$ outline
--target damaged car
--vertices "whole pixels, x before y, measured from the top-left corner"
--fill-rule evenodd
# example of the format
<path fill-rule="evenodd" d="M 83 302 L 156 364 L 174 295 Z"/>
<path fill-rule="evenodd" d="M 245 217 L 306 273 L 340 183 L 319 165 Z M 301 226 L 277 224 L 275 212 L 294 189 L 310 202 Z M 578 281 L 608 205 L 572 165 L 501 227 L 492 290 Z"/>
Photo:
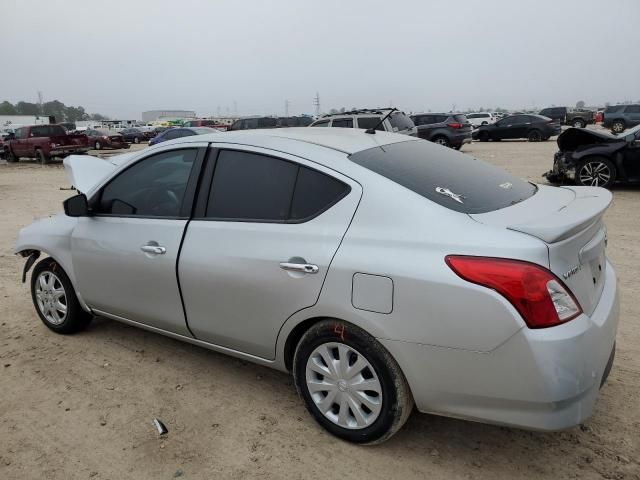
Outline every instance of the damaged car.
<path fill-rule="evenodd" d="M 48 329 L 64 335 L 86 329 L 94 316 L 105 317 L 288 373 L 313 419 L 338 438 L 362 444 L 379 443 L 389 438 L 408 420 L 412 410 L 536 430 L 557 430 L 575 426 L 590 416 L 613 363 L 618 319 L 617 275 L 606 254 L 606 229 L 603 218 L 613 194 L 602 188 L 535 185 L 480 160 L 408 135 L 350 128 L 282 128 L 195 135 L 104 160 L 88 156 L 69 156 L 64 163 L 70 182 L 80 193 L 64 201 L 64 212 L 22 228 L 14 251 L 27 259 L 23 280 L 32 266 L 31 294 L 36 314 Z M 262 390 L 260 396 L 287 395 L 277 389 Z"/>
<path fill-rule="evenodd" d="M 557 142 L 559 150 L 554 156 L 553 168 L 543 175 L 552 184 L 573 183 L 578 185 L 611 188 L 615 182 L 640 182 L 640 125 L 619 135 L 615 135 L 602 131 L 571 128 L 567 130 L 558 137 Z"/>

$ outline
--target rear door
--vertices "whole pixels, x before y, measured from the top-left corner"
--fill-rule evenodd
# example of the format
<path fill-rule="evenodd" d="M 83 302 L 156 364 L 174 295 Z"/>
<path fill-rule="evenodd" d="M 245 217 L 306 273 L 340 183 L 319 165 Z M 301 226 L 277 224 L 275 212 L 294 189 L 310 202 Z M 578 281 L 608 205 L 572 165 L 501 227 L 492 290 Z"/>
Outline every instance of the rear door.
<path fill-rule="evenodd" d="M 628 105 L 625 110 L 625 116 L 628 120 L 627 124 L 627 128 L 640 124 L 640 105 Z"/>
<path fill-rule="evenodd" d="M 282 153 L 258 148 L 218 144 L 220 149 L 211 149 L 205 174 L 213 180 L 203 181 L 194 217 L 186 232 L 178 268 L 180 283 L 189 326 L 196 338 L 221 346 L 267 359 L 274 359 L 277 334 L 286 319 L 298 311 L 316 303 L 329 266 L 354 214 L 361 195 L 360 186 L 352 180 L 312 162 Z"/>
<path fill-rule="evenodd" d="M 199 168 L 207 144 L 183 144 L 162 149 L 138 161 L 107 182 L 90 200 L 94 215 L 80 218 L 72 234 L 71 247 L 74 269 L 78 281 L 82 286 L 83 297 L 88 305 L 99 312 L 120 317 L 171 332 L 191 336 L 186 326 L 177 280 L 176 266 L 183 234 L 190 214 Z"/>

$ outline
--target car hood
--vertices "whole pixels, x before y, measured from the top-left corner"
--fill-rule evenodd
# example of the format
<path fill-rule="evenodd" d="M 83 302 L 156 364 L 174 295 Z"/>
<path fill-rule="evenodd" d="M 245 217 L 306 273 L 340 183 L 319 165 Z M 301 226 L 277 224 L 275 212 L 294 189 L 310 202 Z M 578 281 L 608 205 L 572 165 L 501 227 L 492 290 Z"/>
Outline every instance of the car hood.
<path fill-rule="evenodd" d="M 574 151 L 581 147 L 584 147 L 596 144 L 611 143 L 625 143 L 624 139 L 606 132 L 581 128 L 569 128 L 557 137 L 557 143 L 560 151 Z"/>
<path fill-rule="evenodd" d="M 88 155 L 71 155 L 65 158 L 63 162 L 68 178 L 72 186 L 80 192 L 86 194 L 114 171 L 134 156 L 134 153 L 124 153 L 126 154 L 117 155 L 104 159 Z"/>

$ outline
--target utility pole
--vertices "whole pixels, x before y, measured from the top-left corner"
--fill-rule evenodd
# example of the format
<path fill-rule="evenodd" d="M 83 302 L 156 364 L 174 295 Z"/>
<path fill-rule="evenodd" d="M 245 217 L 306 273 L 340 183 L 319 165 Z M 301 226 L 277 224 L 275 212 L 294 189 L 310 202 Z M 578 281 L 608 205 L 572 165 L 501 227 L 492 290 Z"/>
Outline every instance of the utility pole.
<path fill-rule="evenodd" d="M 288 99 L 286 99 L 285 102 L 285 117 L 288 117 L 289 115 L 289 107 L 290 103 Z"/>
<path fill-rule="evenodd" d="M 316 117 L 319 117 L 320 113 L 320 99 L 319 92 L 316 92 L 316 96 L 315 94 L 313 105 L 315 106 L 315 113 Z"/>
<path fill-rule="evenodd" d="M 37 91 L 38 100 L 39 110 L 39 114 L 42 115 L 43 113 L 43 96 L 41 91 Z"/>

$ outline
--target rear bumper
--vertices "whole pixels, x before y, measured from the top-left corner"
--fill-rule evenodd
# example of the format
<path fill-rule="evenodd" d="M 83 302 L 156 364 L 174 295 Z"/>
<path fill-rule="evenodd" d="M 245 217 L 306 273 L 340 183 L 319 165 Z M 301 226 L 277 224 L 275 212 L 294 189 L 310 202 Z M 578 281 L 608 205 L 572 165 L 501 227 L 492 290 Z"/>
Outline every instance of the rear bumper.
<path fill-rule="evenodd" d="M 616 274 L 611 264 L 607 262 L 605 287 L 599 302 L 591 316 L 583 315 L 563 325 L 546 329 L 532 330 L 524 327 L 493 351 L 486 353 L 386 340 L 379 340 L 398 361 L 410 385 L 418 411 L 535 430 L 553 431 L 572 427 L 582 422 L 591 415 L 601 385 L 608 374 L 615 344 L 619 311 Z"/>
<path fill-rule="evenodd" d="M 56 148 L 49 151 L 49 156 L 60 156 L 74 154 L 83 154 L 89 152 L 89 147 L 59 147 L 61 148 Z"/>

